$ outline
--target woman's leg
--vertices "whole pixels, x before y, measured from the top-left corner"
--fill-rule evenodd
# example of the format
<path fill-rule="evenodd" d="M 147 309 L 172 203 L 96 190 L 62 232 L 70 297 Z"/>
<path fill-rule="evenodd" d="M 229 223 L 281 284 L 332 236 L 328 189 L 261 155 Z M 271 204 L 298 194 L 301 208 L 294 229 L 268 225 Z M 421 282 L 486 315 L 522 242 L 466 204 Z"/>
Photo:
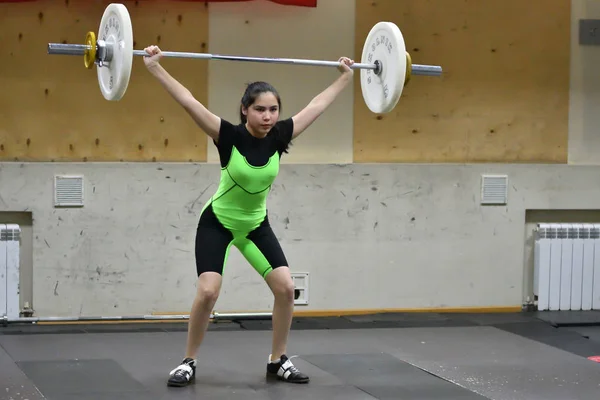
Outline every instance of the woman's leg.
<path fill-rule="evenodd" d="M 198 278 L 196 294 L 192 306 L 188 326 L 188 332 L 185 358 L 195 359 L 198 350 L 203 340 L 210 319 L 210 315 L 218 298 L 222 282 L 222 276 L 218 273 L 210 271 L 202 274 Z"/>
<path fill-rule="evenodd" d="M 274 295 L 274 302 L 272 318 L 273 335 L 272 338 L 272 352 L 267 367 L 267 374 L 271 376 L 275 376 L 282 380 L 294 383 L 305 383 L 309 382 L 309 377 L 297 369 L 292 363 L 286 355 L 288 339 L 292 321 L 294 305 L 294 288 L 289 269 L 287 266 L 281 266 L 274 269 L 268 273 L 265 279 Z"/>
<path fill-rule="evenodd" d="M 258 228 L 251 232 L 242 240 L 236 240 L 236 245 L 240 251 L 256 270 L 266 281 L 274 296 L 274 302 L 272 318 L 273 333 L 272 342 L 272 350 L 267 367 L 268 375 L 276 376 L 285 381 L 297 383 L 305 383 L 309 381 L 309 377 L 300 372 L 291 362 L 286 355 L 288 338 L 292 321 L 294 305 L 294 287 L 287 261 L 282 249 L 266 218 Z"/>
<path fill-rule="evenodd" d="M 186 345 L 185 356 L 181 364 L 169 373 L 168 386 L 185 386 L 195 380 L 196 362 L 196 354 L 204 338 L 210 319 L 210 315 L 218 298 L 222 283 L 222 276 L 224 267 L 233 238 L 232 234 L 221 225 L 212 212 L 212 208 L 208 206 L 203 212 L 199 222 L 196 237 L 196 247 L 195 252 L 197 273 L 198 277 L 196 294 L 192 304 L 188 326 L 188 332 Z"/>
<path fill-rule="evenodd" d="M 292 321 L 294 306 L 294 287 L 288 266 L 282 266 L 276 268 L 267 275 L 265 279 L 274 296 L 274 303 L 272 317 L 273 336 L 272 345 L 271 361 L 281 359 L 279 358 L 287 352 L 287 343 Z"/>

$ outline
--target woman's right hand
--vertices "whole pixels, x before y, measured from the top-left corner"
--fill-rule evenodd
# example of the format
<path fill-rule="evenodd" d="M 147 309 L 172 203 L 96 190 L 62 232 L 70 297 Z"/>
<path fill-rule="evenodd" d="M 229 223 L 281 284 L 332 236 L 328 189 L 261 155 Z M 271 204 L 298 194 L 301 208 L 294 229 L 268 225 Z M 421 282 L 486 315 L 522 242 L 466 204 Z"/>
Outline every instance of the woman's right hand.
<path fill-rule="evenodd" d="M 156 67 L 159 63 L 160 59 L 162 56 L 161 49 L 157 46 L 153 45 L 145 48 L 144 51 L 149 55 L 143 57 L 146 67 L 150 69 L 151 68 Z"/>

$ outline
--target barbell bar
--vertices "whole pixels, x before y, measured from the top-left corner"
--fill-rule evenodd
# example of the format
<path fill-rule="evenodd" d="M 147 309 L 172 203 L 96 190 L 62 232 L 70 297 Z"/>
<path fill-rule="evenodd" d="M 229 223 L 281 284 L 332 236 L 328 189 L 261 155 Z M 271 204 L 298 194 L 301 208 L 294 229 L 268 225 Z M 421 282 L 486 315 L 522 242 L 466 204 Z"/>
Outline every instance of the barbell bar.
<path fill-rule="evenodd" d="M 140 321 L 155 321 L 160 320 L 164 321 L 183 320 L 189 320 L 189 315 L 183 314 L 172 314 L 168 315 L 138 315 L 116 316 L 66 316 L 28 317 L 22 317 L 10 318 L 5 315 L 0 317 L 0 325 L 6 325 L 14 323 L 30 323 L 34 324 L 41 323 L 49 323 L 86 322 L 90 323 L 97 322 L 104 322 L 108 321 L 115 322 Z M 268 320 L 272 319 L 272 312 L 266 312 L 229 313 L 222 313 L 214 311 L 209 316 L 213 321 L 224 320 Z"/>
<path fill-rule="evenodd" d="M 335 61 L 312 60 L 308 59 L 282 58 L 270 58 L 254 57 L 187 52 L 165 51 L 161 51 L 162 57 L 186 58 L 197 59 L 216 60 L 237 61 L 300 65 L 334 67 L 339 66 L 339 62 Z M 48 54 L 60 55 L 83 56 L 88 51 L 92 50 L 92 46 L 79 44 L 48 43 Z M 438 76 L 442 75 L 442 68 L 439 66 L 429 65 L 411 64 L 411 75 Z M 350 67 L 353 69 L 368 69 L 377 71 L 379 67 L 378 64 L 359 63 L 355 63 Z M 142 50 L 133 50 L 133 56 L 149 56 L 146 52 Z M 111 61 L 111 57 L 107 55 L 102 61 L 105 62 Z M 101 47 L 107 45 L 100 45 Z"/>
<path fill-rule="evenodd" d="M 378 22 L 370 31 L 364 44 L 360 62 L 354 63 L 351 68 L 360 70 L 361 89 L 366 104 L 373 113 L 387 113 L 394 109 L 401 95 L 402 91 L 413 75 L 432 76 L 442 76 L 442 66 L 413 64 L 410 54 L 406 50 L 403 36 L 399 28 L 393 22 Z M 131 73 L 133 56 L 149 56 L 144 50 L 133 50 L 133 30 L 130 15 L 125 5 L 111 2 L 106 8 L 101 19 L 97 39 L 95 32 L 86 33 L 85 44 L 48 43 L 48 54 L 57 55 L 84 56 L 84 64 L 86 68 L 97 67 L 99 85 L 104 98 L 111 101 L 118 101 L 123 97 L 127 89 Z M 331 67 L 337 67 L 341 64 L 336 61 L 330 61 L 288 58 L 272 58 L 169 51 L 162 51 L 162 55 L 166 57 L 286 64 Z"/>

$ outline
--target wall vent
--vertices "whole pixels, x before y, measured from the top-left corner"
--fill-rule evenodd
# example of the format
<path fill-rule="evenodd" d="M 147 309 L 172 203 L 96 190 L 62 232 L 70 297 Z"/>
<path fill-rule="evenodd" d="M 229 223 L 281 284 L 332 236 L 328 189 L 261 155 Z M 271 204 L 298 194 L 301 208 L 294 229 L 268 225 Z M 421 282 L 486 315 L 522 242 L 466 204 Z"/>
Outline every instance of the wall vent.
<path fill-rule="evenodd" d="M 508 187 L 508 179 L 507 175 L 482 175 L 481 190 L 481 204 L 492 205 L 496 204 L 499 205 L 503 205 L 507 203 Z"/>
<path fill-rule="evenodd" d="M 83 196 L 84 192 L 83 187 L 83 176 L 75 176 L 71 175 L 67 176 L 63 175 L 56 175 L 54 182 L 54 203 L 55 207 L 79 207 L 83 206 Z"/>

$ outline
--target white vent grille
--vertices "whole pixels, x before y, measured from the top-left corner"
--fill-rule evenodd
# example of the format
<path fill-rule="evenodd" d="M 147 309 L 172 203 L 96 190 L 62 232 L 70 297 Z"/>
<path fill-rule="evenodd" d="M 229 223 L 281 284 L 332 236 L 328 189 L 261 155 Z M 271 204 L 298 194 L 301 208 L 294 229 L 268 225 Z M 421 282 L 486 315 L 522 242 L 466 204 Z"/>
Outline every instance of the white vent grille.
<path fill-rule="evenodd" d="M 83 206 L 83 176 L 55 176 L 55 181 L 54 202 L 56 207 L 66 207 L 70 206 L 75 207 Z"/>
<path fill-rule="evenodd" d="M 308 273 L 292 273 L 292 279 L 294 284 L 295 292 L 295 297 L 294 304 L 299 305 L 307 305 L 309 300 L 308 296 L 309 292 L 309 280 Z"/>
<path fill-rule="evenodd" d="M 497 204 L 502 205 L 507 203 L 508 187 L 508 179 L 507 175 L 482 175 L 481 194 L 481 204 Z"/>
<path fill-rule="evenodd" d="M 0 224 L 0 241 L 20 241 L 20 229 L 18 225 L 11 225 L 9 224 L 5 229 L 2 224 L 1 226 Z"/>

